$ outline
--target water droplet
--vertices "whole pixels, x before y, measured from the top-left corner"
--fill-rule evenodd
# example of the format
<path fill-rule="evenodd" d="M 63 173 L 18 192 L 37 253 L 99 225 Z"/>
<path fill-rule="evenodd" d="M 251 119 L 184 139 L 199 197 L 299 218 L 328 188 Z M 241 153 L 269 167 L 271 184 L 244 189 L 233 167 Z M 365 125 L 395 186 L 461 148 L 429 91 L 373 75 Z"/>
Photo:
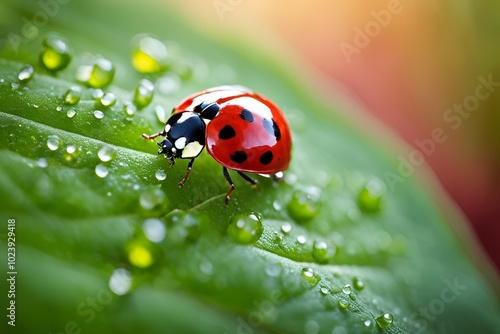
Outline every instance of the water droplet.
<path fill-rule="evenodd" d="M 328 261 L 328 260 L 331 256 L 331 250 L 330 252 L 331 247 L 329 248 L 325 241 L 319 240 L 315 240 L 313 245 L 312 254 L 315 260 L 321 263 L 324 263 Z"/>
<path fill-rule="evenodd" d="M 354 277 L 352 280 L 354 288 L 357 290 L 363 290 L 365 286 L 363 281 L 357 277 Z"/>
<path fill-rule="evenodd" d="M 100 100 L 104 95 L 104 91 L 102 89 L 98 88 L 94 89 L 93 88 L 92 95 L 93 99 L 96 100 Z"/>
<path fill-rule="evenodd" d="M 141 194 L 139 200 L 140 204 L 144 209 L 148 210 L 152 210 L 163 205 L 165 201 L 166 197 L 164 192 L 160 189 L 158 188 L 154 188 L 148 190 Z"/>
<path fill-rule="evenodd" d="M 150 104 L 153 98 L 154 94 L 154 86 L 152 82 L 146 79 L 142 79 L 139 83 L 134 92 L 134 96 L 133 100 L 135 105 L 140 109 L 144 108 L 145 107 Z"/>
<path fill-rule="evenodd" d="M 82 92 L 81 88 L 78 86 L 71 86 L 66 92 L 64 98 L 64 103 L 71 105 L 75 105 L 76 104 L 80 101 Z"/>
<path fill-rule="evenodd" d="M 347 284 L 342 288 L 342 292 L 347 295 L 350 295 L 352 291 L 352 289 L 350 285 L 348 284 Z"/>
<path fill-rule="evenodd" d="M 97 119 L 102 119 L 104 117 L 104 113 L 103 112 L 99 110 L 95 110 L 94 113 L 94 117 Z"/>
<path fill-rule="evenodd" d="M 129 246 L 128 258 L 130 263 L 135 266 L 141 268 L 145 268 L 150 266 L 153 262 L 153 257 L 150 251 L 144 246 L 139 244 L 135 244 L 131 246 Z"/>
<path fill-rule="evenodd" d="M 97 164 L 95 168 L 95 173 L 98 177 L 103 178 L 104 178 L 108 175 L 108 171 L 107 167 L 101 164 Z"/>
<path fill-rule="evenodd" d="M 283 238 L 279 233 L 275 231 L 274 234 L 274 243 L 279 244 L 281 244 L 283 242 Z"/>
<path fill-rule="evenodd" d="M 135 105 L 129 102 L 125 103 L 125 104 L 123 109 L 126 116 L 132 116 L 136 113 L 137 109 Z"/>
<path fill-rule="evenodd" d="M 157 180 L 162 181 L 166 179 L 167 175 L 165 171 L 161 169 L 160 169 L 156 171 L 155 176 Z"/>
<path fill-rule="evenodd" d="M 289 223 L 287 222 L 283 224 L 282 223 L 281 230 L 282 232 L 286 234 L 287 234 L 291 231 L 292 227 L 293 226 Z"/>
<path fill-rule="evenodd" d="M 76 109 L 75 108 L 72 108 L 68 109 L 66 114 L 68 118 L 73 118 L 77 113 Z"/>
<path fill-rule="evenodd" d="M 297 238 L 297 243 L 301 244 L 299 245 L 304 245 L 307 241 L 306 237 L 302 235 L 299 235 Z"/>
<path fill-rule="evenodd" d="M 320 328 L 320 326 L 316 321 L 312 320 L 308 320 L 305 325 L 304 328 L 304 333 L 307 334 L 316 334 L 319 332 Z"/>
<path fill-rule="evenodd" d="M 40 168 L 46 168 L 48 166 L 48 162 L 47 159 L 46 159 L 42 157 L 38 159 L 37 164 Z"/>
<path fill-rule="evenodd" d="M 48 148 L 52 151 L 54 151 L 58 149 L 60 144 L 60 141 L 58 136 L 54 135 L 50 135 L 48 138 L 47 143 Z"/>
<path fill-rule="evenodd" d="M 273 207 L 276 211 L 280 211 L 282 208 L 281 204 L 277 201 L 273 201 Z"/>
<path fill-rule="evenodd" d="M 163 241 L 166 235 L 166 230 L 165 225 L 160 219 L 154 218 L 147 218 L 143 223 L 142 228 L 144 233 L 148 240 L 155 243 L 159 243 L 159 242 Z"/>
<path fill-rule="evenodd" d="M 309 187 L 304 190 L 297 190 L 293 193 L 292 197 L 287 206 L 288 211 L 290 214 L 297 222 L 302 223 L 309 221 L 315 217 L 319 212 L 321 204 L 321 190 L 316 187 Z"/>
<path fill-rule="evenodd" d="M 328 295 L 330 291 L 327 287 L 321 287 L 320 289 L 320 293 L 323 295 Z"/>
<path fill-rule="evenodd" d="M 227 232 L 231 239 L 236 242 L 243 244 L 248 244 L 256 242 L 260 237 L 263 231 L 263 227 L 260 215 L 253 213 L 247 215 L 238 215 L 233 217 L 228 227 Z"/>
<path fill-rule="evenodd" d="M 392 324 L 393 320 L 393 316 L 392 315 L 388 313 L 384 313 L 384 314 L 376 318 L 377 325 L 381 328 L 383 329 L 388 327 L 388 326 Z"/>
<path fill-rule="evenodd" d="M 61 112 L 63 108 L 62 105 L 60 105 L 56 107 L 56 111 L 60 112 L 60 110 Z"/>
<path fill-rule="evenodd" d="M 50 71 L 60 71 L 68 66 L 72 58 L 72 53 L 70 49 L 69 44 L 62 38 L 53 36 L 47 38 L 42 41 L 42 51 L 40 57 L 42 64 Z"/>
<path fill-rule="evenodd" d="M 359 207 L 361 211 L 368 213 L 378 213 L 381 209 L 382 199 L 386 189 L 385 184 L 381 180 L 377 179 L 372 179 L 363 187 L 358 196 L 357 202 Z"/>
<path fill-rule="evenodd" d="M 111 276 L 108 284 L 111 291 L 118 295 L 123 295 L 127 293 L 130 289 L 132 285 L 132 277 L 131 273 L 127 270 L 123 268 L 118 268 L 113 272 Z"/>
<path fill-rule="evenodd" d="M 302 277 L 310 284 L 314 286 L 321 280 L 320 276 L 314 272 L 312 268 L 306 267 L 307 268 L 303 268 L 301 272 Z"/>
<path fill-rule="evenodd" d="M 107 162 L 113 160 L 116 156 L 116 151 L 114 147 L 109 145 L 103 145 L 99 151 L 98 152 L 98 158 L 103 162 Z"/>
<path fill-rule="evenodd" d="M 161 123 L 166 123 L 168 120 L 170 116 L 165 109 L 165 108 L 159 105 L 158 104 L 155 108 L 155 112 L 158 119 Z"/>
<path fill-rule="evenodd" d="M 104 107 L 109 107 L 115 105 L 117 100 L 115 94 L 110 92 L 106 92 L 108 93 L 104 93 L 102 97 L 100 98 L 99 103 Z"/>
<path fill-rule="evenodd" d="M 372 321 L 369 319 L 367 319 L 363 322 L 364 326 L 369 327 L 372 325 Z"/>
<path fill-rule="evenodd" d="M 35 70 L 33 66 L 34 65 L 28 64 L 19 72 L 18 77 L 19 81 L 24 82 L 28 81 L 29 80 L 34 76 Z"/>
<path fill-rule="evenodd" d="M 85 83 L 94 88 L 100 88 L 104 87 L 109 84 L 113 80 L 115 72 L 115 68 L 112 62 L 108 59 L 101 57 L 99 57 L 94 60 L 92 64 L 80 66 L 77 71 L 77 80 Z"/>
<path fill-rule="evenodd" d="M 11 86 L 13 90 L 17 90 L 19 87 L 19 83 L 17 82 L 13 82 L 12 81 Z"/>
<path fill-rule="evenodd" d="M 134 45 L 132 55 L 132 65 L 139 73 L 156 73 L 165 70 L 170 61 L 166 45 L 160 41 L 147 35 L 139 35 L 134 38 L 133 43 Z"/>
<path fill-rule="evenodd" d="M 205 262 L 200 263 L 199 267 L 200 271 L 201 272 L 206 275 L 212 275 L 213 273 L 213 267 L 212 263 L 208 261 L 203 261 Z"/>
<path fill-rule="evenodd" d="M 341 298 L 340 300 L 339 298 L 338 304 L 341 309 L 347 309 L 349 307 L 350 303 L 348 300 Z"/>

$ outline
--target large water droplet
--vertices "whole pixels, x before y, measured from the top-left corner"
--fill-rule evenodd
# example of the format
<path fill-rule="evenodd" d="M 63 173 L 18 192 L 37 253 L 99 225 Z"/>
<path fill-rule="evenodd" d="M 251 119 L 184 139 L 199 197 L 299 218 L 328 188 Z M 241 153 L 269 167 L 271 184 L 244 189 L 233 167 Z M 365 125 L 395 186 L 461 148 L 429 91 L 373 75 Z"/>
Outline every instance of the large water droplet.
<path fill-rule="evenodd" d="M 314 286 L 321 280 L 320 276 L 314 272 L 315 271 L 311 268 L 307 267 L 308 268 L 303 268 L 301 272 L 301 276 L 310 284 Z"/>
<path fill-rule="evenodd" d="M 166 230 L 165 225 L 160 219 L 154 218 L 147 218 L 143 223 L 143 224 L 142 228 L 145 235 L 151 242 L 158 243 L 164 240 L 164 239 L 166 235 Z"/>
<path fill-rule="evenodd" d="M 78 86 L 71 86 L 66 92 L 64 98 L 64 103 L 71 105 L 75 105 L 76 104 L 80 101 L 82 92 L 81 88 Z"/>
<path fill-rule="evenodd" d="M 163 205 L 166 198 L 165 194 L 161 189 L 157 188 L 153 188 L 148 190 L 141 194 L 139 200 L 140 204 L 144 209 L 148 210 L 152 210 Z"/>
<path fill-rule="evenodd" d="M 380 211 L 381 207 L 382 199 L 386 189 L 385 184 L 381 180 L 377 179 L 371 180 L 363 187 L 358 196 L 357 202 L 359 207 L 361 211 L 368 213 L 376 213 Z"/>
<path fill-rule="evenodd" d="M 140 109 L 144 108 L 145 107 L 150 104 L 153 98 L 154 94 L 154 86 L 152 82 L 146 79 L 142 79 L 139 83 L 134 92 L 134 96 L 133 100 L 135 105 Z"/>
<path fill-rule="evenodd" d="M 98 158 L 103 162 L 107 162 L 113 160 L 116 156 L 116 151 L 114 147 L 109 145 L 105 145 L 101 147 L 101 148 L 98 152 Z"/>
<path fill-rule="evenodd" d="M 111 291 L 118 295 L 123 295 L 129 292 L 132 285 L 132 277 L 131 273 L 127 270 L 123 268 L 118 268 L 113 272 L 111 276 L 108 284 Z"/>
<path fill-rule="evenodd" d="M 333 249 L 332 247 L 328 247 L 327 243 L 321 240 L 315 240 L 314 244 L 313 245 L 312 254 L 315 260 L 320 263 L 324 263 L 328 261 L 331 256 L 333 256 Z"/>
<path fill-rule="evenodd" d="M 140 35 L 135 37 L 133 42 L 134 46 L 132 54 L 132 62 L 133 66 L 138 72 L 145 73 L 156 73 L 165 69 L 169 62 L 169 54 L 164 43 L 156 39 L 146 35 Z"/>
<path fill-rule="evenodd" d="M 388 313 L 384 313 L 384 314 L 376 318 L 377 325 L 381 328 L 383 329 L 388 327 L 388 326 L 392 324 L 393 320 L 393 316 L 392 315 Z"/>
<path fill-rule="evenodd" d="M 54 36 L 46 38 L 42 42 L 42 51 L 40 55 L 40 59 L 43 65 L 50 71 L 58 71 L 66 68 L 69 64 L 72 58 L 72 53 L 70 49 L 69 44 L 63 38 Z"/>
<path fill-rule="evenodd" d="M 297 222 L 302 223 L 309 221 L 315 217 L 319 212 L 321 204 L 321 190 L 316 187 L 309 187 L 304 190 L 297 190 L 293 193 L 292 197 L 287 206 L 288 211 L 290 214 Z"/>
<path fill-rule="evenodd" d="M 158 181 L 162 181 L 166 179 L 167 175 L 165 171 L 162 169 L 160 169 L 155 172 L 155 176 Z"/>
<path fill-rule="evenodd" d="M 238 215 L 233 217 L 228 227 L 227 232 L 233 241 L 243 244 L 248 244 L 253 243 L 259 239 L 263 231 L 263 227 L 260 215 L 252 213 L 248 215 Z"/>
<path fill-rule="evenodd" d="M 115 105 L 117 100 L 115 94 L 110 92 L 106 92 L 108 93 L 104 93 L 100 99 L 99 102 L 103 107 L 109 107 Z"/>
<path fill-rule="evenodd" d="M 54 151 L 58 149 L 60 144 L 60 141 L 58 136 L 54 135 L 50 135 L 48 138 L 47 143 L 47 147 L 52 151 Z"/>
<path fill-rule="evenodd" d="M 34 65 L 28 64 L 19 72 L 18 77 L 19 81 L 24 82 L 28 81 L 29 80 L 34 76 L 35 70 L 33 66 Z"/>
<path fill-rule="evenodd" d="M 101 164 L 97 164 L 95 168 L 95 173 L 98 177 L 103 178 L 105 178 L 108 174 L 109 173 L 107 167 Z"/>

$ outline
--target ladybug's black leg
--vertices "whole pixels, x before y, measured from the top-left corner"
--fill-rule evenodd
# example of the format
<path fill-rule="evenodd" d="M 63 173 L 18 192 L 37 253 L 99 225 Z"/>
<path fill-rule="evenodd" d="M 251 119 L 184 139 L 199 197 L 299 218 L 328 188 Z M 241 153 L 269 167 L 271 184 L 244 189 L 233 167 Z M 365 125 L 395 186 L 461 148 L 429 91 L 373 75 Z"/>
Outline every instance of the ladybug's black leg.
<path fill-rule="evenodd" d="M 189 163 L 184 177 L 179 184 L 179 186 L 180 188 L 184 186 L 184 184 L 186 181 L 189 175 L 192 168 L 192 166 L 194 162 L 195 158 L 192 158 Z"/>
<path fill-rule="evenodd" d="M 256 181 L 245 174 L 239 171 L 238 170 L 238 174 L 245 180 L 250 183 L 253 189 L 256 189 L 257 185 L 257 183 Z"/>
<path fill-rule="evenodd" d="M 143 139 L 152 140 L 160 136 L 166 137 L 164 136 L 166 136 L 166 132 L 165 131 L 161 131 L 163 132 L 160 132 L 156 134 L 150 135 L 142 134 L 142 137 Z"/>
<path fill-rule="evenodd" d="M 231 193 L 233 192 L 235 187 L 233 182 L 230 177 L 228 171 L 226 167 L 223 167 L 223 174 L 227 182 L 229 183 L 230 187 L 230 188 L 226 195 L 225 204 L 228 205 Z"/>

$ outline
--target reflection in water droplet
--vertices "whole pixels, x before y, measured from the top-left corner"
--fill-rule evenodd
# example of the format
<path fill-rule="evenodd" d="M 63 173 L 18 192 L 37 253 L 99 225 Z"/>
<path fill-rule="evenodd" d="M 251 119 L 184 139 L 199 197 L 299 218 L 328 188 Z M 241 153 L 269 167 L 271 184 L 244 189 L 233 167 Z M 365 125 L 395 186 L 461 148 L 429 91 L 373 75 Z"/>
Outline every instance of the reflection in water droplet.
<path fill-rule="evenodd" d="M 81 88 L 78 86 L 71 86 L 66 92 L 64 98 L 64 103 L 71 105 L 75 105 L 76 104 L 80 101 L 82 92 Z"/>
<path fill-rule="evenodd" d="M 143 227 L 142 225 L 143 232 L 149 241 L 156 243 L 163 241 L 166 235 L 166 230 L 165 225 L 160 219 L 154 218 L 147 218 L 143 223 Z"/>
<path fill-rule="evenodd" d="M 386 190 L 385 184 L 379 179 L 372 179 L 363 187 L 358 196 L 357 202 L 360 210 L 366 213 L 375 213 L 380 212 L 382 203 L 383 196 Z"/>
<path fill-rule="evenodd" d="M 315 273 L 312 268 L 306 267 L 307 268 L 303 268 L 301 272 L 302 277 L 310 284 L 314 286 L 321 280 L 320 276 Z"/>
<path fill-rule="evenodd" d="M 47 143 L 48 148 L 52 151 L 54 151 L 58 149 L 60 144 L 60 141 L 58 136 L 54 135 L 50 135 L 48 138 Z"/>
<path fill-rule="evenodd" d="M 111 276 L 108 284 L 111 291 L 118 295 L 123 295 L 127 293 L 130 289 L 132 285 L 132 277 L 131 273 L 127 270 L 122 268 L 118 268 L 113 272 Z"/>
<path fill-rule="evenodd" d="M 263 231 L 263 227 L 260 215 L 253 213 L 247 215 L 238 215 L 233 217 L 228 227 L 227 232 L 231 239 L 236 242 L 243 244 L 248 244 L 253 243 L 259 239 Z"/>
<path fill-rule="evenodd" d="M 142 245 L 137 244 L 130 246 L 130 247 L 128 255 L 129 262 L 133 265 L 140 268 L 145 268 L 150 266 L 153 262 L 153 257 L 151 253 L 147 248 Z"/>
<path fill-rule="evenodd" d="M 384 313 L 384 314 L 376 318 L 377 325 L 381 328 L 383 329 L 388 327 L 388 326 L 392 324 L 393 320 L 393 316 L 392 315 L 388 313 Z"/>
<path fill-rule="evenodd" d="M 281 231 L 286 234 L 287 234 L 291 231 L 292 227 L 293 226 L 289 223 L 288 222 L 284 223 L 281 227 Z"/>
<path fill-rule="evenodd" d="M 95 168 L 95 173 L 98 177 L 103 178 L 104 178 L 108 175 L 108 171 L 107 167 L 101 164 L 97 164 Z"/>
<path fill-rule="evenodd" d="M 67 67 L 71 60 L 72 56 L 71 51 L 69 45 L 65 40 L 60 37 L 53 36 L 45 39 L 42 42 L 42 51 L 40 57 L 42 64 L 50 71 L 58 71 L 63 69 Z"/>
<path fill-rule="evenodd" d="M 73 118 L 77 113 L 76 109 L 75 108 L 72 108 L 68 109 L 68 110 L 66 114 L 68 118 Z"/>
<path fill-rule="evenodd" d="M 28 64 L 19 72 L 18 77 L 19 81 L 24 82 L 28 81 L 29 80 L 34 76 L 35 70 L 33 66 L 34 65 Z"/>
<path fill-rule="evenodd" d="M 155 172 L 155 176 L 158 181 L 162 181 L 166 179 L 167 175 L 165 171 L 161 169 L 160 169 Z"/>
<path fill-rule="evenodd" d="M 94 113 L 94 117 L 97 119 L 102 119 L 104 117 L 104 113 L 103 112 L 99 110 L 95 110 Z"/>
<path fill-rule="evenodd" d="M 139 83 L 134 92 L 134 96 L 133 100 L 135 105 L 140 109 L 144 108 L 145 107 L 150 104 L 153 98 L 154 94 L 154 86 L 152 82 L 146 79 L 142 79 Z"/>
<path fill-rule="evenodd" d="M 292 197 L 287 206 L 287 208 L 290 214 L 297 222 L 302 223 L 309 221 L 315 217 L 319 212 L 321 204 L 321 190 L 316 187 L 309 187 L 304 190 L 297 190 L 293 193 Z"/>
<path fill-rule="evenodd" d="M 113 160 L 116 156 L 116 151 L 114 147 L 109 145 L 105 145 L 101 147 L 101 148 L 98 152 L 98 158 L 103 162 L 107 162 Z"/>

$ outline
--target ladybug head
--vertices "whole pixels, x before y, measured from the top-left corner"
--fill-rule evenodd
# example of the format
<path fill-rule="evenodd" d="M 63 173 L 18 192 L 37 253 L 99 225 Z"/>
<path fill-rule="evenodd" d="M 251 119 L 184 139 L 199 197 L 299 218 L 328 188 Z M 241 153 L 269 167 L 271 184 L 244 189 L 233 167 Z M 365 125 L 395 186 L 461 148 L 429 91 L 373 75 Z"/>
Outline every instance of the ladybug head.
<path fill-rule="evenodd" d="M 175 162 L 174 158 L 175 159 L 177 151 L 173 144 L 167 139 L 157 143 L 160 148 L 158 152 L 159 155 L 163 154 L 165 157 L 169 162 L 170 166 L 172 166 Z"/>

